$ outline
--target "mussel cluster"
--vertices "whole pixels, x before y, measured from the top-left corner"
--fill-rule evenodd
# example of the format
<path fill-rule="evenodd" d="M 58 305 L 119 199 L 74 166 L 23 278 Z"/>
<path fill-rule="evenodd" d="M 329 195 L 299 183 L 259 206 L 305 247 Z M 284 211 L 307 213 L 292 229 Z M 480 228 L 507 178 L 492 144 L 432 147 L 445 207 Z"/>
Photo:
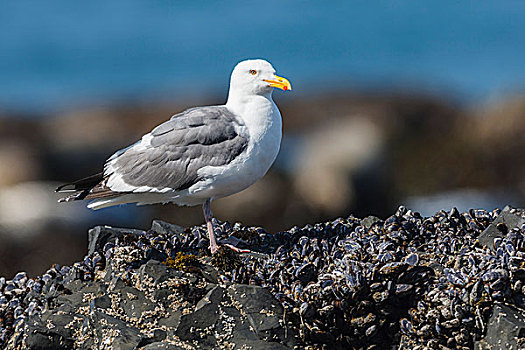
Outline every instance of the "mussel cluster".
<path fill-rule="evenodd" d="M 229 274 L 231 282 L 260 284 L 270 289 L 299 325 L 300 333 L 305 344 L 347 348 L 388 348 L 396 344 L 404 344 L 409 348 L 419 345 L 426 347 L 472 348 L 474 341 L 482 337 L 493 304 L 497 301 L 508 301 L 523 308 L 522 273 L 525 227 L 508 230 L 506 238 L 496 240 L 493 249 L 478 246 L 477 237 L 500 213 L 500 211 L 471 210 L 460 214 L 456 208 L 449 212 L 441 211 L 430 217 L 426 218 L 401 206 L 395 214 L 383 221 L 376 218 L 359 219 L 352 217 L 322 224 L 310 225 L 274 235 L 281 243 L 266 260 L 245 257 L 243 265 Z"/>
<path fill-rule="evenodd" d="M 268 288 L 285 309 L 288 324 L 297 329 L 303 347 L 335 349 L 339 348 L 374 349 L 392 348 L 399 345 L 405 348 L 473 348 L 475 341 L 483 338 L 494 302 L 506 302 L 525 309 L 525 225 L 518 227 L 497 226 L 502 234 L 491 247 L 480 246 L 477 238 L 500 213 L 499 208 L 493 211 L 473 210 L 461 213 L 456 209 L 441 211 L 430 217 L 424 217 L 401 206 L 395 214 L 384 220 L 373 217 L 359 219 L 352 216 L 271 234 L 260 228 L 215 221 L 216 231 L 221 241 L 249 249 L 259 254 L 238 254 L 239 261 L 229 269 L 218 271 L 221 284 L 239 283 L 258 285 Z M 103 248 L 71 266 L 54 266 L 41 276 L 30 279 L 23 271 L 10 280 L 0 277 L 0 348 L 7 343 L 14 327 L 26 317 L 36 317 L 67 280 L 92 281 L 111 266 L 121 268 L 122 279 L 130 278 L 147 259 L 163 261 L 176 258 L 179 252 L 195 254 L 202 264 L 210 264 L 206 227 L 199 226 L 180 231 L 156 232 L 152 230 L 125 234 L 104 244 Z"/>
<path fill-rule="evenodd" d="M 96 253 L 91 256 L 86 256 L 83 261 L 74 263 L 73 266 L 61 266 L 56 264 L 45 272 L 44 274 L 35 278 L 29 278 L 26 272 L 20 272 L 15 275 L 12 280 L 8 280 L 4 277 L 0 277 L 0 347 L 4 346 L 7 342 L 15 327 L 19 323 L 30 317 L 38 317 L 47 305 L 49 299 L 62 293 L 63 286 L 62 282 L 79 279 L 83 281 L 92 280 L 95 271 L 104 268 L 103 259 L 99 253 Z"/>

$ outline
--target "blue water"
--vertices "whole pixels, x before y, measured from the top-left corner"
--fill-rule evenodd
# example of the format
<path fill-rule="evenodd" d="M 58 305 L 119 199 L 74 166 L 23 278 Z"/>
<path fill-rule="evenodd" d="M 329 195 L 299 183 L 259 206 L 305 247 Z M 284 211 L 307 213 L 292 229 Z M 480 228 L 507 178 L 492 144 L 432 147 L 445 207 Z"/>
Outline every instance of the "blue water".
<path fill-rule="evenodd" d="M 238 60 L 250 57 L 264 57 L 270 60 L 280 73 L 291 80 L 297 96 L 342 88 L 425 90 L 452 97 L 459 101 L 475 102 L 525 90 L 525 2 L 521 1 L 346 1 L 318 2 L 267 0 L 263 2 L 235 1 L 222 2 L 200 1 L 185 2 L 144 0 L 42 1 L 0 1 L 0 110 L 39 111 L 45 112 L 84 103 L 103 103 L 114 100 L 164 98 L 175 100 L 190 96 L 226 96 L 229 72 Z"/>

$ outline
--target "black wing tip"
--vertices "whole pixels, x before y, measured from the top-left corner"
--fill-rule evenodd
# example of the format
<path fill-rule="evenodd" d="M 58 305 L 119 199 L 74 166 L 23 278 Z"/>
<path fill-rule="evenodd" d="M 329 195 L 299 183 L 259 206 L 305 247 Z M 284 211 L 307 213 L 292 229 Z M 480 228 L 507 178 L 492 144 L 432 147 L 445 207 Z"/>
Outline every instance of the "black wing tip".
<path fill-rule="evenodd" d="M 55 190 L 55 192 L 69 192 L 74 190 L 72 189 L 66 189 L 67 186 L 72 186 L 72 184 L 66 184 L 58 186 Z"/>
<path fill-rule="evenodd" d="M 101 181 L 103 180 L 103 173 L 101 172 L 94 175 L 80 179 L 76 181 L 58 186 L 55 190 L 55 192 L 70 192 L 81 191 L 93 188 L 95 186 Z"/>
<path fill-rule="evenodd" d="M 82 191 L 82 189 L 77 188 L 76 184 L 74 183 L 67 183 L 69 184 L 65 184 L 61 185 L 55 189 L 55 192 L 59 193 L 76 192 Z"/>
<path fill-rule="evenodd" d="M 80 200 L 83 200 L 89 192 L 90 191 L 76 191 L 76 193 L 74 193 L 65 197 L 63 197 L 59 199 L 58 200 L 59 203 L 63 203 Z"/>

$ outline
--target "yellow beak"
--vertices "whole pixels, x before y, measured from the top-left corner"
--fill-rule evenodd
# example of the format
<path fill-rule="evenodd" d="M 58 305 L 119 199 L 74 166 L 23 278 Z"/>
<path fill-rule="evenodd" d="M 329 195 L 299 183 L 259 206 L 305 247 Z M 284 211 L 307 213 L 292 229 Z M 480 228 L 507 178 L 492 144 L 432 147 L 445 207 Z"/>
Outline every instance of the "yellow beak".
<path fill-rule="evenodd" d="M 290 82 L 285 78 L 274 75 L 275 80 L 266 80 L 266 79 L 263 81 L 270 83 L 270 86 L 273 87 L 281 89 L 285 91 L 287 90 L 291 90 L 292 88 Z"/>

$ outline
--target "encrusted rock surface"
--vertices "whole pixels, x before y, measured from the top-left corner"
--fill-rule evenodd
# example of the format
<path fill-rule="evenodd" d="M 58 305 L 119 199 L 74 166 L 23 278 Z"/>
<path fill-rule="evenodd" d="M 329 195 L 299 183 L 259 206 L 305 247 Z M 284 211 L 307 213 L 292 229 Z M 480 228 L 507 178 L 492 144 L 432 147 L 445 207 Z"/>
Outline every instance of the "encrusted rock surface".
<path fill-rule="evenodd" d="M 384 220 L 374 217 L 360 219 L 352 216 L 272 234 L 261 228 L 215 222 L 220 241 L 251 249 L 251 253 L 238 254 L 226 248 L 211 258 L 208 253 L 205 226 L 184 228 L 156 220 L 148 231 L 99 227 L 90 230 L 88 256 L 71 266 L 53 266 L 43 275 L 30 279 L 23 271 L 10 280 L 0 278 L 0 348 L 61 349 L 372 349 L 517 349 L 525 347 L 525 227 L 521 211 L 509 207 L 491 212 L 480 210 L 440 212 L 427 219 L 401 206 L 396 213 Z"/>

